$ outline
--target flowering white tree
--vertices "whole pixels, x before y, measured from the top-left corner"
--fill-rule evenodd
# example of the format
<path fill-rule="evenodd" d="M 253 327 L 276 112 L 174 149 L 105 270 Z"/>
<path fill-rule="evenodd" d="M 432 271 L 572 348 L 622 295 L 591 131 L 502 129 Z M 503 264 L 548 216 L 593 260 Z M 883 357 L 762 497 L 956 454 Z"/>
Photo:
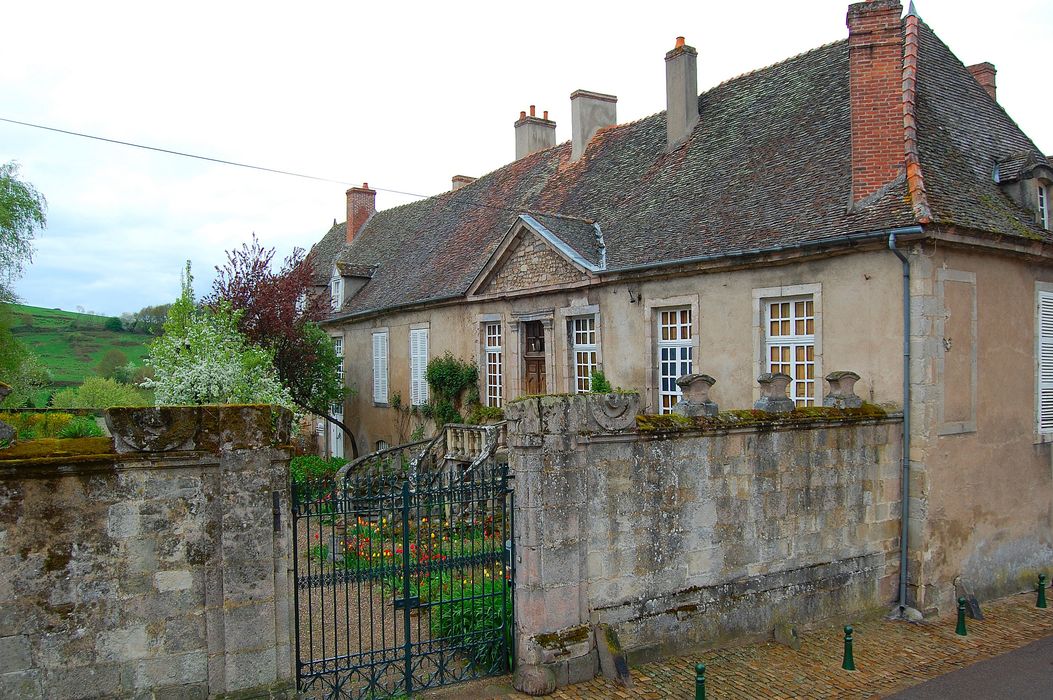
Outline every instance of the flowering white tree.
<path fill-rule="evenodd" d="M 192 278 L 188 261 L 182 284 L 182 296 L 172 306 L 165 321 L 163 335 L 151 343 L 149 363 L 154 369 L 154 378 L 145 380 L 141 386 L 154 390 L 157 405 L 228 403 L 269 403 L 296 409 L 289 394 L 280 382 L 269 352 L 247 342 L 238 330 L 238 313 L 223 304 L 212 308 L 195 306 L 191 284 Z"/>

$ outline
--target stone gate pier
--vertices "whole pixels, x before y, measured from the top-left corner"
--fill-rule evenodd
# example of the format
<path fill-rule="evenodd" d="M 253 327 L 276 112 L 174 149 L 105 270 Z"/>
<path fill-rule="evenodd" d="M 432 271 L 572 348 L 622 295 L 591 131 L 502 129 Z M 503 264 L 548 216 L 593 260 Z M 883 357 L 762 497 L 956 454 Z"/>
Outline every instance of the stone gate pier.
<path fill-rule="evenodd" d="M 36 698 L 129 697 L 293 697 L 295 687 L 288 487 L 289 412 L 265 405 L 110 409 L 105 416 L 113 438 L 28 441 L 0 451 L 0 697 Z"/>

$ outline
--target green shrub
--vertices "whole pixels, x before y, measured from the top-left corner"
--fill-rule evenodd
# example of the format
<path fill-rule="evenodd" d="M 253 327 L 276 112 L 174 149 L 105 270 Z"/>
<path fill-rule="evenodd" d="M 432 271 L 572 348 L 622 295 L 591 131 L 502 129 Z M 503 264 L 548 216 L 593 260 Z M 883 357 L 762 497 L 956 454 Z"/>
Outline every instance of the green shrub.
<path fill-rule="evenodd" d="M 293 482 L 299 484 L 328 479 L 334 476 L 339 469 L 348 463 L 346 459 L 338 457 L 327 459 L 314 455 L 300 455 L 292 458 L 290 462 L 290 471 Z"/>
<path fill-rule="evenodd" d="M 123 331 L 123 325 L 119 317 L 108 317 L 104 324 L 104 329 L 115 332 L 119 332 Z"/>
<path fill-rule="evenodd" d="M 441 602 L 431 624 L 433 637 L 452 637 L 465 640 L 472 639 L 479 642 L 487 635 L 506 635 L 512 619 L 512 608 L 511 597 L 507 592 L 503 581 L 493 578 L 468 582 L 455 578 L 450 583 L 450 590 L 444 597 L 449 598 L 450 602 Z M 472 657 L 468 661 L 474 668 L 485 671 L 502 669 L 507 660 L 502 658 L 501 648 L 494 644 L 481 644 L 472 647 Z"/>
<path fill-rule="evenodd" d="M 485 423 L 491 421 L 500 421 L 504 420 L 504 414 L 502 409 L 498 407 L 485 406 L 478 404 L 473 406 L 465 419 L 466 424 L 476 425 Z"/>
<path fill-rule="evenodd" d="M 602 371 L 597 369 L 592 371 L 591 376 L 591 393 L 598 394 L 608 394 L 613 392 L 613 388 Z"/>
<path fill-rule="evenodd" d="M 15 429 L 17 440 L 28 440 L 40 438 L 66 437 L 60 433 L 74 420 L 74 416 L 68 413 L 56 412 L 36 412 L 30 413 L 9 412 L 0 414 L 0 420 Z"/>
<path fill-rule="evenodd" d="M 101 437 L 105 434 L 93 418 L 85 416 L 77 416 L 58 432 L 58 437 L 65 438 Z"/>
<path fill-rule="evenodd" d="M 142 406 L 150 403 L 146 395 L 142 392 L 131 386 L 119 383 L 113 379 L 97 377 L 87 377 L 81 386 L 74 388 L 61 390 L 55 394 L 52 400 L 52 406 L 56 408 L 107 408 L 115 406 Z"/>

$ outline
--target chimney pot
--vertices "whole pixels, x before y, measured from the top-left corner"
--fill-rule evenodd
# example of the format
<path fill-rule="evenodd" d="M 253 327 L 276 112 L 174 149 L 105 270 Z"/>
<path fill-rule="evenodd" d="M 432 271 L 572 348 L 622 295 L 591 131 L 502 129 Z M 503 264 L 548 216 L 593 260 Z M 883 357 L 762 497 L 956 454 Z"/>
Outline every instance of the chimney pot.
<path fill-rule="evenodd" d="M 977 81 L 985 90 L 989 94 L 993 100 L 997 100 L 996 95 L 996 68 L 991 62 L 985 62 L 968 66 L 969 71 Z"/>
<path fill-rule="evenodd" d="M 543 112 L 543 119 L 548 120 L 548 111 L 546 110 L 544 111 Z"/>
<path fill-rule="evenodd" d="M 548 111 L 544 112 L 544 118 L 536 117 L 536 107 L 532 104 L 529 109 L 529 117 L 526 112 L 521 112 L 519 120 L 515 122 L 515 138 L 516 160 L 538 151 L 547 149 L 556 145 L 555 136 L 555 130 L 556 124 L 548 119 Z"/>
<path fill-rule="evenodd" d="M 526 111 L 521 111 L 520 113 L 520 117 L 519 117 L 521 120 L 526 118 Z"/>
<path fill-rule="evenodd" d="M 667 129 L 667 150 L 672 151 L 688 139 L 699 120 L 697 78 L 697 51 L 692 47 L 685 44 L 682 37 L 678 37 L 676 47 L 665 54 L 667 107 L 666 113 Z"/>
<path fill-rule="evenodd" d="M 611 95 L 583 90 L 578 90 L 571 94 L 572 128 L 572 161 L 576 161 L 582 156 L 595 133 L 600 129 L 617 123 L 616 114 L 617 97 Z"/>

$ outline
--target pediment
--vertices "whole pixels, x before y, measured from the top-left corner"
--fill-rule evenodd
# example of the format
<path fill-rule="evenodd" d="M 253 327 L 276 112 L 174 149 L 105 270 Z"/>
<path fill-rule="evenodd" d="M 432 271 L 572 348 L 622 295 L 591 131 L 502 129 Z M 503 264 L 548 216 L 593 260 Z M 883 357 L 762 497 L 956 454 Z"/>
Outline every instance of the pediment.
<path fill-rule="evenodd" d="M 593 278 L 597 268 L 531 216 L 524 214 L 517 219 L 469 289 L 469 295 L 496 294 L 548 288 L 585 282 Z"/>

